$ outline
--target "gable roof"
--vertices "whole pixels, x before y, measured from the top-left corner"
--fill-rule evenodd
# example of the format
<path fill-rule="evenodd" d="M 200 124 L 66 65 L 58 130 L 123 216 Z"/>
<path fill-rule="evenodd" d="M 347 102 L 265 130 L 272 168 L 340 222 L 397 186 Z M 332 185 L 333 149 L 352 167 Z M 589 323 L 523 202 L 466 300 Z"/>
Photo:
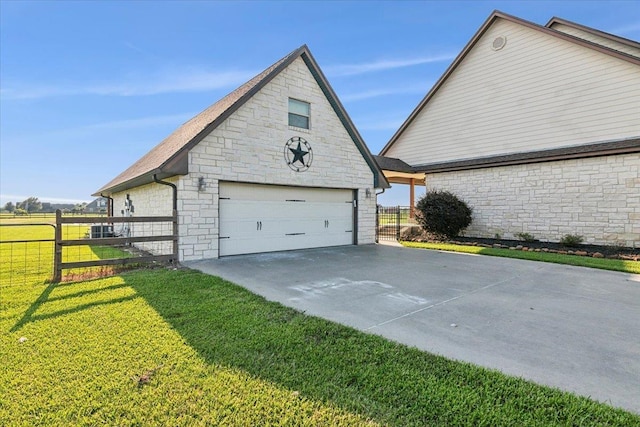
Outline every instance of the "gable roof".
<path fill-rule="evenodd" d="M 640 58 L 572 35 L 530 22 L 496 10 L 492 13 L 442 75 L 427 94 L 420 102 L 379 153 L 383 157 L 390 148 L 419 114 L 430 100 L 443 85 L 480 39 L 495 22 L 500 19 L 515 23 L 560 39 L 586 47 L 604 54 L 612 56 L 640 66 Z M 554 18 L 558 23 L 560 22 L 558 18 Z M 593 32 L 598 30 L 589 29 Z M 566 24 L 567 20 L 562 22 Z"/>
<path fill-rule="evenodd" d="M 154 174 L 159 179 L 188 173 L 188 152 L 283 70 L 298 58 L 302 58 L 317 82 L 356 146 L 373 172 L 375 188 L 389 188 L 388 183 L 369 150 L 311 54 L 307 46 L 304 45 L 290 53 L 197 115 L 186 122 L 132 165 L 98 190 L 93 195 L 98 197 L 102 193 L 113 193 L 154 182 Z"/>
<path fill-rule="evenodd" d="M 107 199 L 103 197 L 98 197 L 86 205 L 87 210 L 88 209 L 92 208 L 96 208 L 98 207 L 98 203 L 102 201 L 106 202 Z"/>

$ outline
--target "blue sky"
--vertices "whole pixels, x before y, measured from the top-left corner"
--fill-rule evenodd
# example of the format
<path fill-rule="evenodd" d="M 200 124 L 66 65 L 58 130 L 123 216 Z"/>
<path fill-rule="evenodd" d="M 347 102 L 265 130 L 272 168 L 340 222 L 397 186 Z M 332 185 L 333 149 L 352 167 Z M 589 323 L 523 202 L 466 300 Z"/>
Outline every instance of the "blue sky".
<path fill-rule="evenodd" d="M 0 203 L 20 201 L 31 195 L 43 201 L 90 201 L 92 193 L 148 151 L 181 124 L 300 45 L 307 44 L 371 150 L 376 155 L 494 9 L 544 25 L 553 15 L 635 40 L 640 40 L 640 1 L 399 2 L 209 2 L 129 1 L 45 2 L 0 0 Z M 407 188 L 392 188 L 379 201 L 384 204 L 407 204 Z"/>

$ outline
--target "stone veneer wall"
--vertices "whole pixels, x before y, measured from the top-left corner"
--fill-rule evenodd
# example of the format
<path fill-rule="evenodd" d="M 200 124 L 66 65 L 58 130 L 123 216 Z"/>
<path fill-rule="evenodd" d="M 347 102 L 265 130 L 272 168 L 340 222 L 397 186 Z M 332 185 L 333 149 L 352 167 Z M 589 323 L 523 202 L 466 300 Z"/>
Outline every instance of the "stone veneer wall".
<path fill-rule="evenodd" d="M 640 154 L 630 154 L 462 171 L 431 174 L 426 175 L 427 190 L 437 189 L 450 191 L 464 200 L 474 209 L 472 225 L 465 232 L 465 236 L 494 238 L 497 233 L 504 238 L 517 238 L 516 233 L 531 233 L 539 240 L 557 242 L 566 234 L 575 234 L 584 236 L 584 243 L 640 247 Z"/>
<path fill-rule="evenodd" d="M 299 57 L 189 152 L 189 175 L 181 177 L 179 188 L 181 225 L 181 259 L 188 260 L 218 257 L 218 194 L 220 181 L 232 181 L 252 183 L 332 188 L 358 189 L 358 244 L 374 243 L 376 202 L 373 186 L 373 174 L 301 58 Z M 301 136 L 311 144 L 313 151 L 313 164 L 306 172 L 296 172 L 290 169 L 284 159 L 284 144 L 292 136 Z M 310 130 L 288 126 L 288 98 L 293 98 L 311 103 Z M 197 189 L 199 176 L 205 179 L 206 188 L 203 192 Z M 371 193 L 370 199 L 365 196 L 367 187 Z"/>
<path fill-rule="evenodd" d="M 112 195 L 114 206 L 114 216 L 118 217 L 122 216 L 121 212 L 123 209 L 125 198 L 128 193 L 134 207 L 134 212 L 133 216 L 139 217 L 146 216 L 168 216 L 172 215 L 172 191 L 171 187 L 155 183 L 150 184 L 130 189 L 126 191 Z M 169 235 L 172 233 L 172 224 L 161 222 L 159 223 L 131 223 L 131 236 Z M 135 246 L 155 254 L 171 254 L 172 250 L 172 246 L 171 242 L 138 242 Z M 178 180 L 177 176 L 163 180 L 175 184 Z M 114 224 L 114 231 L 118 233 L 122 228 L 122 224 Z"/>
<path fill-rule="evenodd" d="M 219 181 L 226 181 L 311 187 L 356 189 L 358 193 L 357 244 L 375 243 L 376 198 L 373 183 L 373 174 L 301 58 L 298 58 L 192 149 L 189 154 L 189 174 L 165 180 L 176 184 L 178 188 L 179 260 L 193 260 L 218 257 L 219 220 L 218 215 Z M 115 211 L 118 215 L 127 192 L 134 203 L 137 216 L 150 215 L 169 215 L 171 211 L 171 188 L 154 183 L 114 195 Z M 290 169 L 284 159 L 284 144 L 292 136 L 302 136 L 312 145 L 314 162 L 306 172 L 296 172 Z M 288 126 L 288 98 L 298 99 L 311 103 L 311 128 L 307 130 Z M 205 190 L 198 190 L 198 178 L 204 178 Z M 366 197 L 367 188 L 371 195 Z"/>

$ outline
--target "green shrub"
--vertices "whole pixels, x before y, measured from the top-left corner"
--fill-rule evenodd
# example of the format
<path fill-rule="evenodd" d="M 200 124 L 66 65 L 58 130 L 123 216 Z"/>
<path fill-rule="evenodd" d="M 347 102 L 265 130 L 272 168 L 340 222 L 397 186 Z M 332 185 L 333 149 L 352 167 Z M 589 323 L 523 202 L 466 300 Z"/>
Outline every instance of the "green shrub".
<path fill-rule="evenodd" d="M 529 233 L 523 232 L 521 233 L 517 233 L 516 236 L 519 239 L 526 242 L 532 242 L 536 241 L 535 236 Z"/>
<path fill-rule="evenodd" d="M 472 223 L 472 209 L 463 201 L 453 194 L 447 191 L 430 191 L 417 201 L 416 207 L 419 213 L 416 218 L 421 227 L 428 232 L 449 238 L 456 237 Z"/>
<path fill-rule="evenodd" d="M 561 238 L 560 243 L 565 246 L 571 247 L 575 247 L 580 245 L 583 241 L 583 236 L 579 235 L 577 235 L 567 234 Z"/>

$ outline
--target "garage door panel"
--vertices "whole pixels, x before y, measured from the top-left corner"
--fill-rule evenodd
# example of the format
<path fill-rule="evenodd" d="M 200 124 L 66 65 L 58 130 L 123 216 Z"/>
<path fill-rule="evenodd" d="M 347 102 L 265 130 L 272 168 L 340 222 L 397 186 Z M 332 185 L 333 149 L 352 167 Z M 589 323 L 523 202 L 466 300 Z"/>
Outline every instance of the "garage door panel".
<path fill-rule="evenodd" d="M 351 199 L 353 192 L 349 190 L 340 190 L 313 188 L 285 187 L 238 183 L 220 183 L 220 243 L 219 248 L 221 256 L 246 253 L 254 253 L 353 244 L 353 211 Z M 252 196 L 261 200 L 251 199 Z"/>

